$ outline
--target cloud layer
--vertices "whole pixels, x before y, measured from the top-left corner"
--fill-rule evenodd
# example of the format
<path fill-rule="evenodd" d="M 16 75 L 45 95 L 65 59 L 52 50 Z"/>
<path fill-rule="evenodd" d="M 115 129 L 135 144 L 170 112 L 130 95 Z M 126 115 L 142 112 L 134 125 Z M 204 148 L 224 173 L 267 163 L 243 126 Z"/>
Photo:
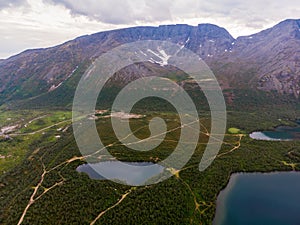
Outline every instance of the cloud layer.
<path fill-rule="evenodd" d="M 15 7 L 23 5 L 28 4 L 26 0 L 0 0 L 0 9 L 6 8 L 9 7 Z"/>
<path fill-rule="evenodd" d="M 200 0 L 117 0 L 79 0 L 75 1 L 71 0 L 44 0 L 44 1 L 62 5 L 71 11 L 75 15 L 83 15 L 102 22 L 112 24 L 132 24 L 146 22 L 150 22 L 154 23 L 168 21 L 175 21 L 182 20 L 208 18 L 218 20 L 231 21 L 232 24 L 242 25 L 246 28 L 250 28 L 259 29 L 264 27 L 267 22 L 278 21 L 291 17 L 295 18 L 300 16 L 300 2 L 297 0 L 289 0 L 285 2 L 278 0 L 254 0 L 250 1 L 238 0 L 212 0 L 208 1 Z"/>
<path fill-rule="evenodd" d="M 142 0 L 99 0 L 79 0 L 75 1 L 71 0 L 43 0 L 49 3 L 62 5 L 69 9 L 73 15 L 83 15 L 88 17 L 105 23 L 114 24 L 132 24 L 138 22 L 151 22 L 171 20 L 170 8 L 174 1 L 170 0 L 163 0 L 165 1 L 157 0 L 146 1 Z"/>

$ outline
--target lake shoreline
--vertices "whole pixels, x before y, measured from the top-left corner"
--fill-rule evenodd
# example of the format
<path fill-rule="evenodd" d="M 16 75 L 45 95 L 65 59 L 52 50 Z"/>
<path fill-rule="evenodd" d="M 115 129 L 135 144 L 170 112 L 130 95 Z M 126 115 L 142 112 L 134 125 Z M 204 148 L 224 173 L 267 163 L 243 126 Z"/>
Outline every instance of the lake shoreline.
<path fill-rule="evenodd" d="M 249 133 L 249 137 L 255 140 L 276 141 L 299 141 L 300 139 L 300 134 L 299 136 L 300 130 L 300 124 L 299 120 L 294 120 L 292 125 L 288 125 L 284 124 L 280 125 L 277 126 L 272 129 L 262 130 L 256 130 Z"/>
<path fill-rule="evenodd" d="M 224 213 L 224 208 L 227 208 L 226 204 L 228 204 L 228 200 L 231 196 L 229 195 L 233 194 L 233 189 L 236 188 L 237 183 L 239 178 L 244 175 L 249 177 L 253 179 L 255 175 L 259 175 L 259 177 L 266 175 L 269 176 L 283 175 L 288 175 L 292 176 L 295 175 L 300 176 L 300 171 L 294 171 L 290 170 L 286 171 L 280 171 L 277 170 L 273 171 L 266 171 L 260 172 L 262 171 L 244 172 L 232 172 L 229 177 L 228 181 L 224 188 L 222 188 L 218 194 L 216 202 L 216 209 L 213 222 L 212 224 L 215 225 L 223 224 L 226 219 L 226 213 Z M 243 177 L 244 179 L 248 177 Z"/>

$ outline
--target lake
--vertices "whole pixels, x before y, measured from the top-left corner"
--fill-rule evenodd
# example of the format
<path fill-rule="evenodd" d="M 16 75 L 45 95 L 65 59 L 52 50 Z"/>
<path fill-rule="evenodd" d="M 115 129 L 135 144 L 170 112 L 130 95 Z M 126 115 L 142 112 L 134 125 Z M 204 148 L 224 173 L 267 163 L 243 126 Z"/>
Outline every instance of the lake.
<path fill-rule="evenodd" d="M 217 200 L 217 206 L 216 215 L 213 224 L 216 225 L 300 225 L 300 172 L 279 172 L 277 173 L 240 173 L 232 175 L 226 188 L 222 191 L 220 193 Z"/>
<path fill-rule="evenodd" d="M 300 140 L 300 124 L 298 120 L 297 122 L 297 126 L 291 127 L 293 126 L 279 126 L 274 129 L 276 130 L 270 131 L 252 132 L 249 136 L 253 139 L 260 140 L 279 141 L 283 141 Z"/>
<path fill-rule="evenodd" d="M 104 180 L 108 179 L 113 180 L 118 180 L 122 182 L 122 183 L 126 183 L 132 185 L 141 185 L 147 182 L 151 178 L 160 174 L 164 171 L 165 167 L 149 162 L 125 162 L 121 163 L 117 161 L 106 161 L 93 164 L 83 164 L 76 168 L 77 172 L 82 172 L 87 174 L 91 179 L 100 180 Z M 107 177 L 102 176 L 101 174 L 95 171 L 102 171 Z"/>

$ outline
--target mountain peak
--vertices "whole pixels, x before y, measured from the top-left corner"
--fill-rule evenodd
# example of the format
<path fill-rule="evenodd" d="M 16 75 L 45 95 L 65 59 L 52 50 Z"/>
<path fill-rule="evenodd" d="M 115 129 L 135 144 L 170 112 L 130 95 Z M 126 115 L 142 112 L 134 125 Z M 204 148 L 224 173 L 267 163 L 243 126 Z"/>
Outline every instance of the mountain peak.
<path fill-rule="evenodd" d="M 284 40 L 289 37 L 292 38 L 300 39 L 300 19 L 288 19 L 279 23 L 273 27 L 267 30 L 271 35 L 280 37 Z"/>
<path fill-rule="evenodd" d="M 282 21 L 276 25 L 285 25 L 283 26 L 290 25 L 298 25 L 299 27 L 300 23 L 300 19 L 287 19 L 283 21 Z"/>
<path fill-rule="evenodd" d="M 0 60 L 0 105 L 2 99 L 12 99 L 17 100 L 36 96 L 46 92 L 54 86 L 62 88 L 59 85 L 67 80 L 74 74 L 82 73 L 94 59 L 113 48 L 123 44 L 137 41 L 152 40 L 169 41 L 189 49 L 198 55 L 217 71 L 228 87 L 241 87 L 243 82 L 247 88 L 251 83 L 255 87 L 266 90 L 275 90 L 284 93 L 300 95 L 300 78 L 299 54 L 300 42 L 300 20 L 288 19 L 268 29 L 253 35 L 234 39 L 226 29 L 213 24 L 206 23 L 195 26 L 184 24 L 153 26 L 143 26 L 100 32 L 95 34 L 82 36 L 54 47 L 43 49 L 29 50 L 5 60 Z"/>
<path fill-rule="evenodd" d="M 208 23 L 202 23 L 197 25 L 199 26 L 197 27 L 208 27 L 220 29 L 225 29 L 220 27 L 220 26 L 214 24 Z"/>
<path fill-rule="evenodd" d="M 276 39 L 281 41 L 285 41 L 289 38 L 293 38 L 300 39 L 300 19 L 288 19 L 279 23 L 272 27 L 255 34 L 247 36 L 242 36 L 237 38 L 237 40 L 253 39 L 251 40 L 254 41 L 267 40 L 269 43 L 269 40 Z"/>
<path fill-rule="evenodd" d="M 270 29 L 279 29 L 287 31 L 299 31 L 300 27 L 300 19 L 289 19 L 285 20 L 279 23 L 272 28 Z"/>
<path fill-rule="evenodd" d="M 234 38 L 231 35 L 225 28 L 221 27 L 218 26 L 213 24 L 206 23 L 204 24 L 198 24 L 198 31 L 201 33 L 206 33 L 207 35 L 211 35 L 217 37 L 222 37 L 220 36 L 226 37 L 232 40 L 233 42 Z"/>
<path fill-rule="evenodd" d="M 227 31 L 225 28 L 218 26 L 214 24 L 206 23 L 202 23 L 204 24 L 198 24 L 198 29 L 209 29 L 217 31 L 221 31 L 220 30 L 228 32 Z"/>

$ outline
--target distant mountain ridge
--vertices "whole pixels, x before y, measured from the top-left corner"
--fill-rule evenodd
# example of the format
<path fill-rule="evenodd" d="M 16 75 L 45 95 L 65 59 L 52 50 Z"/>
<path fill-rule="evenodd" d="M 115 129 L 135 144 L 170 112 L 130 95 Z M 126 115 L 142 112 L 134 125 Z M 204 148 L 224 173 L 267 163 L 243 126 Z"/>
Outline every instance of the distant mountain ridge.
<path fill-rule="evenodd" d="M 223 28 L 210 24 L 200 24 L 196 27 L 182 24 L 174 25 L 164 25 L 157 27 L 136 27 L 102 32 L 91 35 L 83 36 L 54 47 L 42 49 L 27 50 L 8 59 L 0 60 L 0 104 L 12 100 L 18 100 L 31 98 L 51 92 L 62 87 L 64 83 L 75 75 L 80 76 L 92 61 L 102 54 L 119 45 L 130 42 L 141 40 L 158 40 L 169 41 L 184 46 L 197 54 L 210 66 L 222 85 L 223 89 L 252 88 L 267 91 L 275 90 L 283 94 L 290 94 L 298 98 L 300 91 L 300 20 L 286 20 L 273 27 L 249 36 L 239 37 L 235 39 Z M 76 81 L 71 84 L 76 86 Z"/>
<path fill-rule="evenodd" d="M 247 68 L 254 70 L 253 76 L 248 81 L 252 86 L 266 91 L 275 90 L 283 94 L 291 94 L 298 98 L 300 89 L 300 20 L 286 20 L 271 28 L 249 36 L 243 37 L 238 37 L 233 48 L 233 52 L 230 56 L 230 60 L 239 63 Z"/>

